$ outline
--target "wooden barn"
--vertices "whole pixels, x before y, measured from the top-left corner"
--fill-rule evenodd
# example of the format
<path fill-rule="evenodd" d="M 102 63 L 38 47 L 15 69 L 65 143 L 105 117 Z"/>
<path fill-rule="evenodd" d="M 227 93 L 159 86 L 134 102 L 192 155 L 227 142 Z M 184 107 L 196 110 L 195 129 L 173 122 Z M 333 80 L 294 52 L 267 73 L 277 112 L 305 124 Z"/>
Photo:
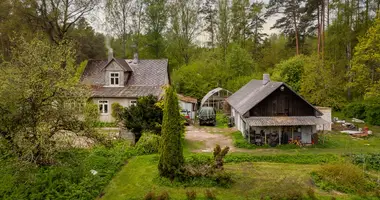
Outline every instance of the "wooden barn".
<path fill-rule="evenodd" d="M 317 131 L 317 125 L 322 126 L 329 124 L 320 117 L 324 114 L 304 99 L 283 82 L 276 82 L 270 81 L 269 74 L 263 74 L 263 80 L 252 80 L 228 98 L 227 101 L 231 107 L 231 115 L 238 130 L 240 130 L 245 138 L 252 143 L 260 145 L 267 144 L 274 146 L 278 144 L 287 144 L 291 142 L 300 142 L 303 144 L 310 144 L 315 142 L 313 136 Z"/>

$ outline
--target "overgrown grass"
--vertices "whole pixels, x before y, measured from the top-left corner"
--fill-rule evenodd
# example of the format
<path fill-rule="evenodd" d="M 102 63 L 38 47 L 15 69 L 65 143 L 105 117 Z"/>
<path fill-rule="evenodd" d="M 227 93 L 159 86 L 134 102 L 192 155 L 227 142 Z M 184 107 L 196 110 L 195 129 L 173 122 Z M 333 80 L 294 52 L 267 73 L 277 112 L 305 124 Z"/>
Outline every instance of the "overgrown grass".
<path fill-rule="evenodd" d="M 29 163 L 23 162 L 11 157 L 0 159 L 0 199 L 93 199 L 101 194 L 102 190 L 109 182 L 114 175 L 125 163 L 126 159 L 134 155 L 134 151 L 129 149 L 129 144 L 123 143 L 119 143 L 110 149 L 100 146 L 98 146 L 90 150 L 79 149 L 75 149 L 68 151 L 58 153 L 56 157 L 56 164 L 52 166 L 37 167 L 36 165 Z M 92 174 L 90 170 L 95 170 L 97 174 Z"/>
<path fill-rule="evenodd" d="M 362 195 L 367 196 L 371 196 L 375 195 L 373 192 L 379 189 L 380 185 L 374 181 L 372 177 L 366 174 L 359 167 L 349 163 L 339 164 L 335 164 L 325 165 L 321 167 L 317 170 L 313 172 L 313 176 L 318 186 L 327 191 L 336 190 L 342 192 Z"/>
<path fill-rule="evenodd" d="M 301 194 L 304 199 L 311 199 L 309 194 L 314 195 L 319 199 L 330 199 L 335 193 L 324 192 L 310 185 L 311 173 L 319 168 L 319 165 L 307 164 L 299 164 L 265 163 L 261 162 L 255 163 L 246 162 L 238 163 L 228 163 L 224 166 L 226 171 L 232 174 L 235 181 L 229 188 L 218 187 L 206 183 L 210 180 L 198 180 L 191 185 L 184 186 L 175 181 L 163 180 L 159 180 L 157 167 L 158 159 L 158 155 L 148 155 L 144 156 L 140 156 L 130 159 L 128 164 L 118 173 L 105 190 L 104 200 L 135 199 L 143 199 L 146 194 L 152 191 L 155 194 L 161 194 L 164 190 L 169 194 L 170 199 L 179 200 L 187 199 L 187 196 L 192 196 L 195 194 L 197 199 L 206 199 L 206 190 L 210 190 L 215 195 L 216 199 L 222 199 L 239 200 L 268 198 L 286 195 L 286 197 Z M 347 200 L 356 195 L 347 195 Z"/>
<path fill-rule="evenodd" d="M 337 155 L 331 154 L 319 154 L 315 155 L 311 154 L 304 154 L 301 153 L 297 154 L 284 154 L 264 155 L 242 154 L 235 154 L 227 155 L 225 158 L 225 162 L 228 163 L 254 162 L 265 162 L 282 163 L 305 164 L 319 164 L 337 162 L 342 161 L 340 160 L 344 159 Z"/>

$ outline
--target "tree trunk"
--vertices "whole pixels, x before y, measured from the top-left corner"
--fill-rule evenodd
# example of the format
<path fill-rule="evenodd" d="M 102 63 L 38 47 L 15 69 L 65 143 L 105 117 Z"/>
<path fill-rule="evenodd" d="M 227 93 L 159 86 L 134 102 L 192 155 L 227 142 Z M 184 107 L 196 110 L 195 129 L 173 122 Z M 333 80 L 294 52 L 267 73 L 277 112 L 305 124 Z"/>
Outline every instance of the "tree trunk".
<path fill-rule="evenodd" d="M 293 18 L 295 31 L 296 47 L 296 55 L 299 55 L 299 42 L 298 29 L 297 25 L 296 16 L 295 12 L 293 12 Z"/>
<path fill-rule="evenodd" d="M 317 39 L 318 37 L 317 42 L 318 42 L 317 46 L 317 50 L 318 58 L 320 58 L 320 50 L 321 38 L 320 33 L 321 35 L 320 26 L 320 16 L 319 5 L 317 8 L 317 22 L 318 20 L 317 25 Z"/>

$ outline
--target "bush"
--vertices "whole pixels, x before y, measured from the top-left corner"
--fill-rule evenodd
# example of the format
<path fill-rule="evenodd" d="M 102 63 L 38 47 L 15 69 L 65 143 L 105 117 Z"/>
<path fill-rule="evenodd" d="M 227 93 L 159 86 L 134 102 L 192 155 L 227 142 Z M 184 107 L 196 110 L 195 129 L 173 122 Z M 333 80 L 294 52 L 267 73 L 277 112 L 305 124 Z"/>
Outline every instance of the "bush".
<path fill-rule="evenodd" d="M 126 127 L 136 135 L 137 141 L 141 135 L 142 131 L 151 131 L 155 133 L 160 134 L 161 132 L 161 128 L 163 113 L 162 109 L 156 105 L 157 103 L 157 97 L 150 95 L 151 96 L 141 97 L 137 100 L 137 104 L 129 107 L 125 109 L 123 117 L 124 122 Z"/>
<path fill-rule="evenodd" d="M 343 109 L 344 116 L 345 115 L 347 117 L 352 118 L 365 119 L 366 117 L 366 107 L 365 103 L 361 102 L 354 102 L 349 104 Z"/>
<path fill-rule="evenodd" d="M 118 122 L 122 120 L 122 118 L 124 111 L 125 110 L 123 106 L 116 102 L 114 103 L 112 103 L 111 108 L 112 112 L 111 114 L 114 119 Z"/>
<path fill-rule="evenodd" d="M 205 198 L 208 200 L 212 200 L 216 199 L 216 196 L 212 190 L 208 189 L 206 189 L 205 192 Z"/>
<path fill-rule="evenodd" d="M 352 154 L 350 157 L 352 161 L 353 164 L 359 165 L 363 165 L 368 169 L 373 169 L 379 171 L 380 171 L 380 153 L 371 153 L 367 154 Z"/>
<path fill-rule="evenodd" d="M 361 193 L 367 191 L 372 191 L 374 188 L 373 182 L 372 184 L 370 180 L 368 180 L 362 170 L 358 167 L 352 164 L 344 164 L 341 163 L 337 164 L 331 164 L 322 166 L 319 170 L 316 171 L 312 174 L 317 185 L 318 186 L 325 190 L 335 190 L 347 193 Z"/>
<path fill-rule="evenodd" d="M 57 162 L 52 166 L 39 167 L 33 164 L 26 163 L 13 158 L 9 158 L 4 160 L 0 160 L 0 183 L 0 199 L 90 199 L 94 199 L 101 194 L 101 192 L 118 170 L 124 165 L 126 160 L 136 154 L 129 148 L 129 144 L 123 142 L 114 144 L 112 148 L 106 148 L 102 146 L 97 146 L 92 149 L 74 149 L 58 153 L 55 158 Z M 94 170 L 98 173 L 94 175 L 89 170 Z"/>
<path fill-rule="evenodd" d="M 136 143 L 135 148 L 138 154 L 141 155 L 158 153 L 159 149 L 159 146 L 161 138 L 160 136 L 156 135 L 153 133 L 148 132 L 144 132 L 138 142 Z"/>
<path fill-rule="evenodd" d="M 196 191 L 194 190 L 188 190 L 187 192 L 186 190 L 186 195 L 188 200 L 195 200 L 197 195 L 196 196 Z"/>
<path fill-rule="evenodd" d="M 221 112 L 217 112 L 216 115 L 216 122 L 217 127 L 222 128 L 227 128 L 228 126 L 228 122 L 229 120 L 227 116 Z"/>

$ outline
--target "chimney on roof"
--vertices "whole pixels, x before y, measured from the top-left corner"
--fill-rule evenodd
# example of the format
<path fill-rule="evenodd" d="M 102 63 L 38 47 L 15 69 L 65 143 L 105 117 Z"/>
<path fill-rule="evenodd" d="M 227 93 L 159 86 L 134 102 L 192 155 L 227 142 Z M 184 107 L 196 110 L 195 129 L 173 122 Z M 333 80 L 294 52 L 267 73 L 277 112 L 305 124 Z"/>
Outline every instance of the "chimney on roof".
<path fill-rule="evenodd" d="M 110 48 L 109 47 L 108 54 L 108 62 L 110 62 L 113 58 L 113 50 Z"/>
<path fill-rule="evenodd" d="M 270 82 L 270 75 L 268 74 L 263 74 L 263 77 L 262 84 L 265 85 L 269 82 Z"/>
<path fill-rule="evenodd" d="M 137 64 L 139 61 L 138 54 L 136 51 L 133 56 L 133 64 Z"/>

